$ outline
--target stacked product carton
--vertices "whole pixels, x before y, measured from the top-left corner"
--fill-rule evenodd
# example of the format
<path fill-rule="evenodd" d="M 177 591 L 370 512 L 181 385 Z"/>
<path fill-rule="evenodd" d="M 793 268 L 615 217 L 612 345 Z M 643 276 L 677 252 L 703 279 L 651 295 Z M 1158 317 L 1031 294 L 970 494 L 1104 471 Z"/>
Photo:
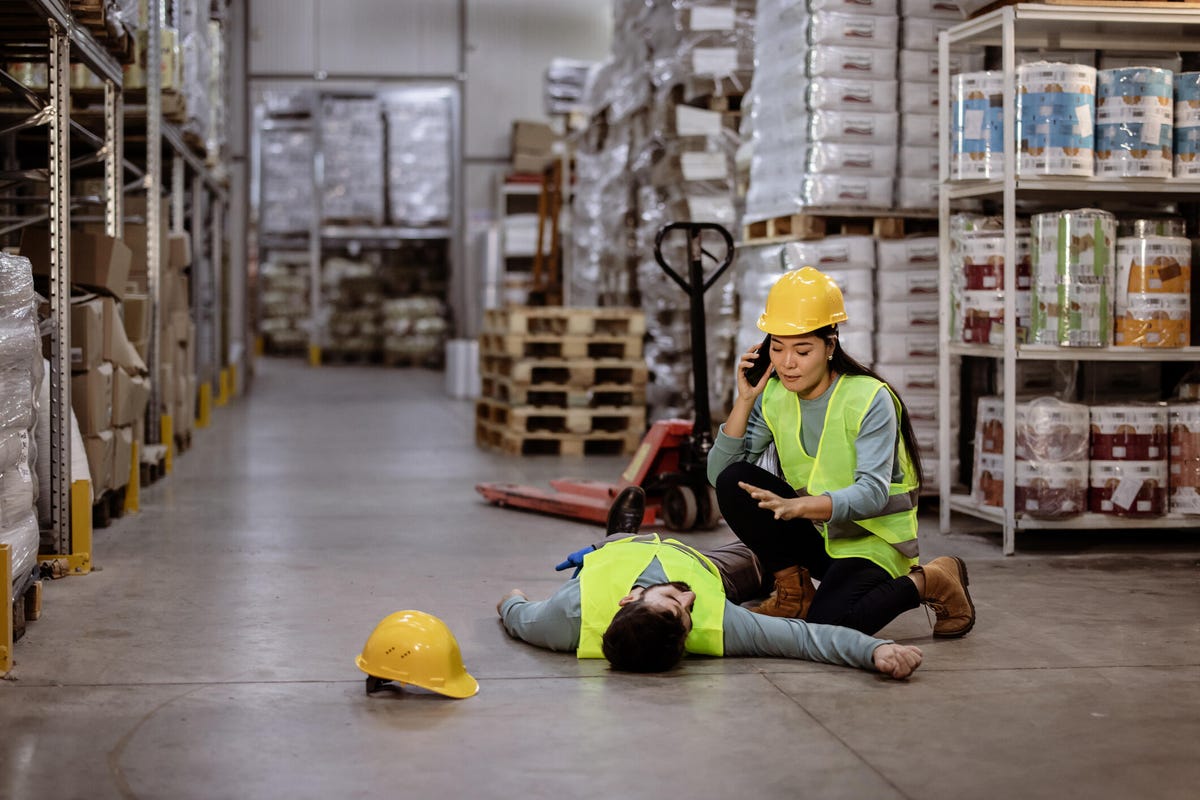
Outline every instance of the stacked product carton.
<path fill-rule="evenodd" d="M 261 288 L 259 329 L 263 335 L 266 352 L 279 355 L 297 354 L 304 350 L 308 343 L 308 333 L 305 326 L 310 314 L 310 267 L 304 254 L 288 259 L 279 254 L 263 264 L 260 271 Z"/>
<path fill-rule="evenodd" d="M 345 97 L 325 96 L 321 102 L 321 149 L 324 166 L 324 183 L 321 198 L 322 218 L 327 222 L 376 225 L 384 224 L 384 183 L 386 171 L 380 168 L 385 152 L 383 111 L 376 97 Z"/>
<path fill-rule="evenodd" d="M 149 306 L 143 278 L 132 277 L 134 252 L 125 241 L 108 237 L 100 226 L 88 225 L 71 233 L 71 278 L 75 291 L 71 305 L 71 403 L 83 440 L 95 499 L 126 486 L 131 475 L 133 442 L 145 440 L 142 425 L 150 387 L 144 347 L 149 332 Z M 22 235 L 21 252 L 32 261 L 35 273 L 49 274 L 49 241 L 46 229 L 27 228 Z M 143 345 L 140 353 L 134 342 Z"/>
<path fill-rule="evenodd" d="M 573 211 L 574 258 L 570 305 L 639 305 L 647 313 L 645 357 L 653 377 L 646 393 L 652 419 L 691 415 L 693 378 L 687 295 L 663 274 L 654 257 L 655 237 L 665 223 L 689 220 L 720 223 L 734 232 L 741 216 L 736 179 L 735 156 L 739 146 L 738 117 L 753 72 L 754 2 L 678 2 L 666 5 L 616 1 L 613 54 L 594 74 L 586 102 L 596 113 L 575 144 L 576 188 Z M 729 275 L 707 293 L 710 405 L 718 415 L 731 394 L 734 342 L 733 283 Z M 664 243 L 662 258 L 680 274 L 689 270 L 683 234 Z M 709 250 L 720 258 L 724 246 L 714 239 Z M 711 273 L 717 264 L 705 258 L 705 271 Z"/>
<path fill-rule="evenodd" d="M 450 206 L 452 119 L 450 94 L 443 89 L 397 91 L 389 94 L 383 100 L 383 111 L 387 126 L 387 185 L 390 219 L 393 224 L 417 226 L 448 223 L 451 216 Z"/>
<path fill-rule="evenodd" d="M 897 160 L 898 116 L 898 86 L 895 67 L 900 28 L 895 0 L 812 0 L 808 4 L 786 0 L 768 0 L 759 4 L 753 120 L 754 149 L 746 205 L 746 222 L 783 216 L 808 208 L 891 208 Z"/>
<path fill-rule="evenodd" d="M 900 209 L 932 210 L 937 208 L 938 158 L 938 109 L 942 99 L 938 95 L 939 66 L 938 35 L 964 18 L 954 0 L 900 0 L 901 24 L 901 43 L 897 72 L 900 82 L 900 143 L 896 192 L 896 207 Z M 983 53 L 953 52 L 950 57 L 951 75 L 977 71 L 983 68 Z"/>

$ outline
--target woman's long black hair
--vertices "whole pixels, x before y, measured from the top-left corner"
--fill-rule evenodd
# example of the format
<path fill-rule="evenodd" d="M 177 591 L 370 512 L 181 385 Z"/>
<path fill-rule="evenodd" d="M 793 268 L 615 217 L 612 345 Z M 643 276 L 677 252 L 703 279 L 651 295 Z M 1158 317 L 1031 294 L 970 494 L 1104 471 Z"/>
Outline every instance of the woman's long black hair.
<path fill-rule="evenodd" d="M 836 324 L 816 329 L 810 334 L 820 338 L 827 343 L 833 342 L 834 348 L 829 367 L 841 375 L 865 375 L 887 384 L 886 380 L 869 368 L 851 357 L 842 347 Z M 923 481 L 923 469 L 919 450 L 908 410 L 898 392 L 891 387 L 900 404 L 900 417 L 898 421 L 899 428 L 916 472 L 918 483 Z"/>

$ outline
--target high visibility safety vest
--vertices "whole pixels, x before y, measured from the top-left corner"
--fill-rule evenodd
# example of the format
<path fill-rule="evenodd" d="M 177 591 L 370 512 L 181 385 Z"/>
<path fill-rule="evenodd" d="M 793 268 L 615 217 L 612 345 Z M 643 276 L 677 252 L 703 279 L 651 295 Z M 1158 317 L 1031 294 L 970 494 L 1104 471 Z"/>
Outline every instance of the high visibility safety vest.
<path fill-rule="evenodd" d="M 801 494 L 817 495 L 851 486 L 855 481 L 856 453 L 855 443 L 864 418 L 879 391 L 888 391 L 900 419 L 900 401 L 886 384 L 868 376 L 843 374 L 836 383 L 828 403 L 824 424 L 815 457 L 806 452 L 801 440 L 801 411 L 799 397 L 776 380 L 769 381 L 762 397 L 762 413 L 774 439 L 785 480 Z M 883 509 L 875 517 L 838 523 L 814 522 L 825 539 L 826 552 L 833 558 L 861 557 L 874 562 L 895 577 L 906 575 L 917 562 L 917 513 L 918 481 L 915 469 L 902 436 L 897 436 L 897 452 L 902 468 L 902 482 L 889 484 L 889 497 Z"/>
<path fill-rule="evenodd" d="M 723 618 L 726 599 L 722 580 L 715 565 L 699 551 L 673 539 L 660 540 L 656 533 L 616 541 L 586 555 L 580 577 L 582 619 L 577 657 L 582 658 L 603 658 L 602 637 L 619 609 L 619 601 L 629 593 L 635 582 L 654 559 L 658 559 L 669 581 L 684 581 L 696 595 L 692 616 L 692 629 L 684 642 L 687 652 L 717 656 L 723 656 Z"/>

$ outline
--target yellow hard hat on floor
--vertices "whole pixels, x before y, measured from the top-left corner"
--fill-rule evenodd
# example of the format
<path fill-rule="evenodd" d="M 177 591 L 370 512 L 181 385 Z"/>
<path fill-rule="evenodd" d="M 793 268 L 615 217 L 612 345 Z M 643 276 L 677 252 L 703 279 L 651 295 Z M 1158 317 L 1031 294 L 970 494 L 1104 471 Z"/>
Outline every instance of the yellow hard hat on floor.
<path fill-rule="evenodd" d="M 766 301 L 765 311 L 760 317 L 757 324 L 758 328 L 768 334 L 779 336 L 790 336 L 806 334 L 826 326 L 846 321 L 847 317 L 842 292 L 834 280 L 810 265 L 784 273 L 771 288 Z"/>
<path fill-rule="evenodd" d="M 367 690 L 369 694 L 383 682 L 390 681 L 417 686 L 454 698 L 470 697 L 478 692 L 478 682 L 466 671 L 457 641 L 446 625 L 437 617 L 421 611 L 403 610 L 389 615 L 376 626 L 356 660 L 357 666 L 368 675 Z"/>

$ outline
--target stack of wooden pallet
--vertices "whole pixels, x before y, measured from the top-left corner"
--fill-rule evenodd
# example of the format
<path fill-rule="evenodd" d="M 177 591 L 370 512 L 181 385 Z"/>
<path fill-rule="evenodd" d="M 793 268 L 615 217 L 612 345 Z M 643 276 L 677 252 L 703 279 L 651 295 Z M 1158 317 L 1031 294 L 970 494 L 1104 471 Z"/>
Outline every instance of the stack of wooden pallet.
<path fill-rule="evenodd" d="M 517 307 L 485 311 L 484 332 L 479 340 L 483 397 L 476 404 L 476 443 L 514 454 L 596 455 L 633 453 L 644 434 L 646 420 L 645 397 L 647 370 L 642 351 L 646 317 L 640 310 L 620 308 Z"/>

